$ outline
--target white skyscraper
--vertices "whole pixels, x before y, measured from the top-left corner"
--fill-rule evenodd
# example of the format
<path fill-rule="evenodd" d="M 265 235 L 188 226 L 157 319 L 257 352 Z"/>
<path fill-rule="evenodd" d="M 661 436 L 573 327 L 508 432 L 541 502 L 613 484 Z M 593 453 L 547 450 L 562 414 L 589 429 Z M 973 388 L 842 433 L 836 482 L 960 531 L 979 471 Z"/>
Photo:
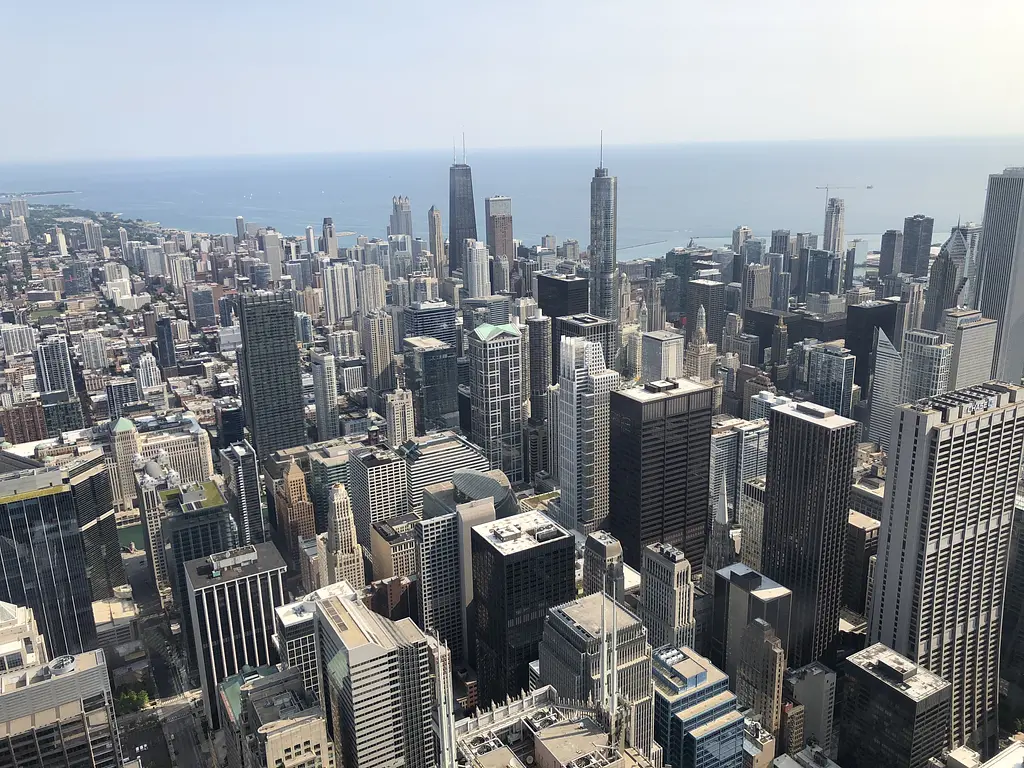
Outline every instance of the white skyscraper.
<path fill-rule="evenodd" d="M 1024 373 L 1024 345 L 1021 341 L 1021 330 L 1024 325 L 1024 167 L 1006 168 L 1002 174 L 990 174 L 979 257 L 979 282 L 980 294 L 977 306 L 985 317 L 997 320 L 996 354 L 992 367 L 992 378 L 1018 383 Z"/>
<path fill-rule="evenodd" d="M 640 615 L 647 630 L 649 640 L 653 647 L 668 645 L 679 648 L 685 646 L 693 647 L 695 640 L 695 622 L 693 610 L 694 588 L 690 564 L 681 550 L 668 544 L 657 543 L 644 547 L 641 575 Z"/>
<path fill-rule="evenodd" d="M 389 444 L 396 448 L 415 436 L 415 422 L 412 392 L 403 388 L 385 394 L 387 435 Z"/>
<path fill-rule="evenodd" d="M 910 403 L 920 399 L 940 394 L 949 389 L 949 380 L 952 345 L 944 341 L 943 334 L 919 329 L 907 332 L 904 337 L 902 348 L 903 363 L 899 394 L 899 403 Z"/>
<path fill-rule="evenodd" d="M 319 440 L 328 440 L 340 436 L 337 371 L 335 357 L 329 353 L 320 353 L 313 351 L 310 355 L 313 380 L 314 401 L 316 406 L 317 436 Z"/>
<path fill-rule="evenodd" d="M 994 356 L 998 325 L 995 320 L 984 318 L 979 310 L 953 308 L 946 310 L 943 315 L 944 327 L 940 329 L 944 334 L 946 342 L 952 344 L 949 383 L 949 389 L 958 389 L 983 383 L 991 378 L 992 361 Z"/>
<path fill-rule="evenodd" d="M 561 490 L 559 506 L 561 517 L 559 521 L 566 528 L 588 534 L 602 527 L 608 512 L 608 444 L 610 411 L 609 393 L 620 386 L 620 375 L 606 367 L 601 343 L 577 337 L 561 338 L 559 381 L 552 411 L 553 431 L 557 438 L 558 479 Z"/>
<path fill-rule="evenodd" d="M 349 263 L 325 265 L 321 268 L 321 276 L 323 287 L 325 316 L 328 325 L 334 326 L 355 314 L 359 306 L 356 282 L 356 271 L 354 266 Z"/>
<path fill-rule="evenodd" d="M 386 303 L 386 282 L 383 268 L 377 264 L 364 264 L 357 274 L 357 297 L 359 310 L 364 313 L 375 311 L 383 308 Z"/>
<path fill-rule="evenodd" d="M 469 335 L 469 347 L 471 411 L 471 440 L 481 447 L 490 464 L 490 468 L 502 470 L 513 484 L 523 481 L 522 355 L 521 351 L 522 335 L 518 327 L 510 324 L 494 325 L 485 323 L 475 328 Z"/>
<path fill-rule="evenodd" d="M 358 544 L 354 517 L 349 496 L 344 485 L 338 484 L 330 487 L 328 499 L 329 503 L 328 531 L 317 538 L 324 540 L 324 552 L 320 559 L 321 577 L 321 588 L 344 580 L 355 589 L 364 587 L 365 579 L 362 552 Z"/>
<path fill-rule="evenodd" d="M 829 198 L 826 207 L 823 243 L 823 250 L 838 254 L 845 253 L 844 227 L 845 205 L 844 199 L 834 198 Z"/>
<path fill-rule="evenodd" d="M 43 393 L 58 391 L 65 391 L 70 395 L 74 395 L 76 391 L 66 335 L 52 335 L 39 344 L 35 351 L 35 359 L 38 390 Z"/>
<path fill-rule="evenodd" d="M 663 330 L 656 330 L 642 334 L 641 353 L 642 366 L 641 381 L 646 382 L 680 378 L 685 375 L 684 356 L 686 342 L 685 335 Z"/>
<path fill-rule="evenodd" d="M 465 287 L 469 298 L 480 298 L 490 296 L 492 292 L 490 283 L 489 252 L 485 244 L 475 240 L 468 240 L 465 249 L 467 260 L 464 272 Z"/>
<path fill-rule="evenodd" d="M 876 327 L 874 346 L 874 374 L 871 381 L 871 390 L 869 404 L 869 415 L 868 438 L 882 447 L 887 449 L 895 409 L 901 402 L 900 397 L 903 366 L 903 357 L 882 329 Z"/>
<path fill-rule="evenodd" d="M 405 461 L 394 451 L 387 447 L 378 445 L 350 451 L 348 462 L 349 474 L 348 487 L 359 544 L 369 553 L 371 543 L 372 524 L 407 513 L 407 498 L 406 494 L 407 476 Z"/>
<path fill-rule="evenodd" d="M 500 257 L 505 256 L 510 261 L 516 257 L 513 235 L 512 216 L 512 202 L 510 197 L 503 196 L 485 197 L 485 210 L 487 245 L 491 254 L 494 258 L 496 267 Z"/>
<path fill-rule="evenodd" d="M 162 385 L 161 371 L 156 359 L 152 354 L 147 352 L 140 355 L 135 366 L 135 376 L 140 392 L 150 388 Z"/>
<path fill-rule="evenodd" d="M 366 384 L 372 395 L 372 407 L 384 410 L 383 394 L 395 390 L 396 382 L 394 359 L 393 319 L 387 311 L 379 310 L 362 316 L 362 345 L 366 358 Z"/>
<path fill-rule="evenodd" d="M 310 255 L 317 253 L 318 250 L 317 245 L 314 227 L 310 225 L 305 228 L 305 233 L 306 253 Z"/>
<path fill-rule="evenodd" d="M 264 251 L 263 261 L 270 265 L 271 271 L 271 278 L 276 282 L 280 280 L 283 272 L 284 250 L 281 235 L 273 230 L 269 230 L 262 236 L 263 253 Z"/>
<path fill-rule="evenodd" d="M 1001 615 L 1017 486 L 1024 457 L 1024 388 L 1008 384 L 991 383 L 943 394 L 897 408 L 888 458 L 885 495 L 869 621 L 870 642 L 881 642 L 948 681 L 953 685 L 952 745 L 971 742 L 991 752 L 997 736 Z"/>
<path fill-rule="evenodd" d="M 102 334 L 95 332 L 87 332 L 82 334 L 79 345 L 82 359 L 83 368 L 87 370 L 106 370 L 108 363 L 106 342 Z"/>
<path fill-rule="evenodd" d="M 395 196 L 392 201 L 393 205 L 393 210 L 390 217 L 389 230 L 389 235 L 404 235 L 411 238 L 413 235 L 413 223 L 410 202 L 408 196 Z"/>

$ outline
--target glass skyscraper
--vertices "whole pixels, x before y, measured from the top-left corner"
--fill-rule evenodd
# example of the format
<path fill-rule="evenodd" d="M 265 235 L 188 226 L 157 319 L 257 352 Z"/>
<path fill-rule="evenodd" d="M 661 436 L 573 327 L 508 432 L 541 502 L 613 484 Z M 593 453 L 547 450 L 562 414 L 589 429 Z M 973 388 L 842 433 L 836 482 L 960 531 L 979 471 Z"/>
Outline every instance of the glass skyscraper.
<path fill-rule="evenodd" d="M 465 163 L 455 162 L 450 169 L 449 237 L 449 269 L 452 271 L 463 268 L 465 264 L 465 239 L 477 239 L 477 228 L 471 167 Z"/>

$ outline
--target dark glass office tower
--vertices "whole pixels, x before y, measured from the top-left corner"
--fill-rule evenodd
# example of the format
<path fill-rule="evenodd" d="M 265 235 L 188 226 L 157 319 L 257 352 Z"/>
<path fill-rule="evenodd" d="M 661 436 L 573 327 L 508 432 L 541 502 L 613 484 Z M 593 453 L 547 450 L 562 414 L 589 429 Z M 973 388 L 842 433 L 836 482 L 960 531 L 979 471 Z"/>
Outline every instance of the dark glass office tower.
<path fill-rule="evenodd" d="M 948 249 L 948 243 L 943 246 L 930 271 L 922 322 L 923 329 L 944 332 L 944 313 L 946 309 L 955 308 L 958 304 L 958 299 L 964 284 L 962 263 L 958 264 Z"/>
<path fill-rule="evenodd" d="M 252 443 L 261 458 L 275 451 L 303 444 L 306 440 L 304 417 L 304 404 L 298 346 L 296 342 L 293 305 L 286 292 L 257 291 L 238 295 L 238 312 L 243 347 L 238 351 L 238 367 L 246 424 L 252 436 Z"/>
<path fill-rule="evenodd" d="M 575 599 L 575 538 L 538 512 L 527 512 L 474 526 L 471 535 L 473 594 L 476 607 L 474 631 L 480 703 L 486 707 L 529 688 L 529 664 L 539 658 L 539 646 L 548 609 Z"/>
<path fill-rule="evenodd" d="M 903 242 L 903 233 L 899 230 L 887 230 L 882 237 L 880 249 L 879 272 L 880 278 L 899 273 L 901 269 Z"/>
<path fill-rule="evenodd" d="M 461 270 L 466 262 L 465 239 L 477 239 L 477 227 L 471 167 L 465 163 L 456 163 L 450 167 L 449 235 L 449 271 Z"/>
<path fill-rule="evenodd" d="M 787 255 L 790 251 L 790 230 L 781 230 L 772 230 L 769 253 Z"/>
<path fill-rule="evenodd" d="M 109 475 L 102 451 L 93 451 L 67 467 L 67 472 L 85 555 L 86 576 L 92 601 L 114 597 L 114 588 L 128 583 L 122 560 Z"/>
<path fill-rule="evenodd" d="M 172 322 L 172 319 L 168 317 L 158 319 L 156 324 L 157 336 L 157 342 L 158 362 L 161 369 L 165 369 L 175 366 L 177 361 Z"/>
<path fill-rule="evenodd" d="M 697 315 L 701 307 L 705 308 L 706 328 L 707 340 L 716 345 L 722 345 L 722 334 L 725 323 L 725 285 L 720 282 L 702 279 L 688 281 L 686 285 L 686 297 L 687 331 L 688 341 L 692 342 L 697 324 Z"/>
<path fill-rule="evenodd" d="M 839 295 L 842 277 L 842 255 L 823 250 L 809 249 L 807 255 L 805 294 L 816 294 L 824 292 Z M 800 295 L 798 299 L 803 300 L 804 296 Z"/>
<path fill-rule="evenodd" d="M 899 271 L 920 277 L 927 276 L 929 271 L 930 255 L 934 223 L 933 219 L 922 214 L 917 214 L 905 219 L 903 235 L 901 267 Z"/>
<path fill-rule="evenodd" d="M 417 435 L 439 429 L 450 429 L 459 425 L 458 406 L 458 380 L 457 357 L 454 347 L 433 337 L 416 335 L 406 337 L 403 342 L 406 377 L 406 386 L 412 392 Z"/>
<path fill-rule="evenodd" d="M 607 528 L 622 544 L 625 561 L 638 570 L 642 565 L 642 550 L 645 545 L 662 542 L 681 548 L 696 573 L 703 563 L 709 507 L 709 485 L 713 389 L 688 380 L 651 382 L 642 387 L 610 393 L 609 495 L 610 511 Z"/>
<path fill-rule="evenodd" d="M 544 314 L 551 318 L 586 313 L 589 309 L 590 281 L 578 275 L 548 274 L 537 274 L 537 304 Z"/>
<path fill-rule="evenodd" d="M 560 350 L 562 337 L 577 337 L 601 343 L 606 367 L 612 368 L 614 363 L 614 346 L 615 326 L 614 322 L 604 317 L 593 314 L 579 314 L 565 317 L 555 317 L 552 322 L 551 340 L 552 344 L 551 366 L 552 384 L 557 383 L 560 367 Z"/>
<path fill-rule="evenodd" d="M 762 542 L 762 573 L 793 590 L 793 607 L 787 663 L 796 669 L 821 658 L 838 632 L 843 586 L 842 570 L 849 514 L 849 500 L 855 453 L 860 429 L 858 423 L 836 414 L 833 410 L 811 403 L 793 403 L 771 409 Z"/>
<path fill-rule="evenodd" d="M 885 333 L 887 338 L 893 338 L 898 308 L 897 302 L 885 301 L 868 301 L 860 304 L 848 306 L 847 310 L 845 342 L 847 347 L 856 358 L 856 364 L 854 372 L 854 383 L 861 387 L 862 396 L 870 391 L 870 381 L 873 370 L 872 354 L 873 350 L 875 329 L 879 328 Z"/>
<path fill-rule="evenodd" d="M 434 338 L 455 348 L 457 341 L 457 309 L 444 301 L 426 301 L 409 304 L 404 309 L 405 337 L 422 336 Z"/>
<path fill-rule="evenodd" d="M 46 639 L 48 653 L 51 657 L 81 653 L 96 646 L 96 633 L 86 554 L 68 471 L 57 467 L 38 467 L 0 475 L 0 600 L 31 608 L 41 631 Z"/>

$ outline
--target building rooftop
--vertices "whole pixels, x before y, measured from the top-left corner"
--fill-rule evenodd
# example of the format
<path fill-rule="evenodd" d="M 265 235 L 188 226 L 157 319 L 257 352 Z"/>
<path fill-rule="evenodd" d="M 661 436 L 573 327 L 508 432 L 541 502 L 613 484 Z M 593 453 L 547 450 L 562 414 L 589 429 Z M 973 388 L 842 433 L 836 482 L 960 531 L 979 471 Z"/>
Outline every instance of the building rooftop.
<path fill-rule="evenodd" d="M 612 325 L 611 320 L 588 313 L 581 313 L 579 314 L 562 316 L 557 319 L 564 325 L 576 325 L 581 327 L 588 326 L 608 326 Z"/>
<path fill-rule="evenodd" d="M 810 423 L 830 429 L 838 429 L 857 424 L 853 420 L 839 415 L 832 409 L 810 402 L 796 402 L 775 406 L 772 410 L 779 413 L 784 413 Z"/>
<path fill-rule="evenodd" d="M 867 531 L 876 530 L 880 528 L 881 522 L 862 513 L 855 510 L 849 510 L 849 524 L 857 528 Z"/>
<path fill-rule="evenodd" d="M 574 537 L 546 516 L 538 512 L 531 511 L 475 526 L 472 530 L 502 554 L 507 555 L 527 550 L 555 540 L 568 539 L 575 541 Z"/>
<path fill-rule="evenodd" d="M 421 519 L 418 514 L 412 513 L 407 513 L 393 517 L 386 520 L 373 523 L 372 528 L 388 543 L 392 545 L 401 541 L 413 539 L 413 524 Z"/>
<path fill-rule="evenodd" d="M 484 323 L 474 328 L 470 336 L 483 341 L 489 341 L 502 335 L 512 336 L 517 338 L 521 336 L 521 332 L 515 325 L 509 324 L 493 325 L 488 323 Z"/>
<path fill-rule="evenodd" d="M 403 344 L 405 351 L 418 350 L 433 350 L 450 348 L 450 345 L 433 337 L 425 336 L 413 336 L 403 338 Z"/>
<path fill-rule="evenodd" d="M 614 624 L 618 632 L 639 624 L 640 619 L 603 593 L 595 593 L 550 609 L 550 618 L 559 620 L 565 625 L 570 627 L 587 640 L 600 640 L 602 633 L 602 605 L 605 612 L 605 626 L 610 637 L 614 614 Z"/>
<path fill-rule="evenodd" d="M 186 578 L 193 589 L 208 588 L 264 572 L 276 570 L 286 570 L 286 563 L 274 544 L 270 543 L 245 546 L 185 563 Z"/>
<path fill-rule="evenodd" d="M 919 666 L 897 652 L 880 643 L 877 643 L 846 658 L 847 663 L 854 665 L 907 698 L 919 702 L 952 686 L 940 677 Z"/>
<path fill-rule="evenodd" d="M 667 698 L 674 699 L 700 688 L 720 683 L 727 680 L 727 675 L 712 664 L 709 660 L 687 647 L 677 648 L 667 646 L 653 652 L 654 674 L 655 687 Z"/>
<path fill-rule="evenodd" d="M 943 394 L 921 400 L 900 407 L 925 413 L 931 411 L 936 411 L 942 414 L 942 423 L 948 423 L 969 418 L 979 413 L 993 410 L 1024 401 L 1024 387 L 1008 383 L 992 381 L 976 386 L 950 391 Z"/>
<path fill-rule="evenodd" d="M 790 589 L 741 563 L 734 563 L 717 571 L 718 575 L 732 582 L 748 584 L 751 595 L 761 600 L 772 600 L 791 593 Z"/>
<path fill-rule="evenodd" d="M 654 402 L 683 394 L 688 394 L 703 391 L 710 391 L 709 387 L 685 378 L 671 381 L 662 380 L 645 383 L 644 386 L 620 390 L 613 392 L 613 396 L 626 397 L 642 403 Z"/>
<path fill-rule="evenodd" d="M 656 330 L 643 333 L 643 337 L 652 338 L 661 341 L 677 341 L 681 343 L 685 343 L 685 338 L 682 334 L 666 330 Z"/>
<path fill-rule="evenodd" d="M 316 602 L 332 596 L 344 597 L 357 595 L 351 586 L 345 581 L 340 581 L 322 588 L 292 602 L 275 608 L 278 625 L 287 628 L 304 624 L 313 624 Z"/>
<path fill-rule="evenodd" d="M 165 505 L 177 503 L 184 512 L 198 512 L 225 506 L 227 503 L 221 490 L 215 481 L 210 480 L 204 482 L 191 485 L 185 488 L 173 487 L 158 491 L 158 496 Z"/>
<path fill-rule="evenodd" d="M 0 678 L 0 697 L 37 685 L 47 682 L 55 677 L 68 675 L 89 670 L 99 666 L 105 666 L 105 657 L 102 650 L 99 649 L 72 656 L 61 656 L 45 664 L 4 673 Z M 53 716 L 57 711 L 51 708 L 36 714 L 49 713 Z M 14 723 L 7 722 L 6 727 L 8 734 Z M 0 725 L 0 735 L 5 733 L 4 727 Z M 37 719 L 33 727 L 42 725 Z M 0 711 L 4 707 L 0 705 Z"/>

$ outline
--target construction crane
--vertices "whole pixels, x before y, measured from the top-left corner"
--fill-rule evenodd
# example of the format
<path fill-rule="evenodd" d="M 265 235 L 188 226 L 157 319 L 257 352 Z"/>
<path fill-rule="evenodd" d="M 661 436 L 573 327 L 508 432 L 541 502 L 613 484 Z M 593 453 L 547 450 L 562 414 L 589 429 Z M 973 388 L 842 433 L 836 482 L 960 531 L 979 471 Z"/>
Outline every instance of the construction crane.
<path fill-rule="evenodd" d="M 864 186 L 856 185 L 843 185 L 828 184 L 816 186 L 816 189 L 825 191 L 825 204 L 827 208 L 830 190 L 837 189 L 865 189 L 870 190 L 874 188 L 874 185 L 868 185 Z"/>

